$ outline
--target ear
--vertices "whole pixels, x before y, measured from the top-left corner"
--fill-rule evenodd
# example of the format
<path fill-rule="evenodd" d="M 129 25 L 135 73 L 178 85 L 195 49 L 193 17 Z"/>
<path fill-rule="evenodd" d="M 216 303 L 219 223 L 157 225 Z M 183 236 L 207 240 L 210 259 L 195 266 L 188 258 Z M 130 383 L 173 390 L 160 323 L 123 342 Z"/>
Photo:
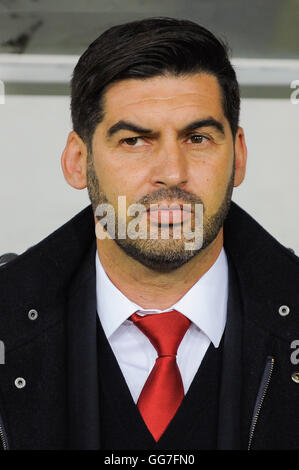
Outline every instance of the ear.
<path fill-rule="evenodd" d="M 247 154 L 247 148 L 245 140 L 245 136 L 243 128 L 239 127 L 236 133 L 234 146 L 235 150 L 235 168 L 234 187 L 240 186 L 245 177 L 246 170 Z"/>
<path fill-rule="evenodd" d="M 86 173 L 87 159 L 87 146 L 76 132 L 73 131 L 69 134 L 65 148 L 62 154 L 61 161 L 62 170 L 65 178 L 68 183 L 73 187 L 77 189 L 84 189 L 87 185 Z"/>

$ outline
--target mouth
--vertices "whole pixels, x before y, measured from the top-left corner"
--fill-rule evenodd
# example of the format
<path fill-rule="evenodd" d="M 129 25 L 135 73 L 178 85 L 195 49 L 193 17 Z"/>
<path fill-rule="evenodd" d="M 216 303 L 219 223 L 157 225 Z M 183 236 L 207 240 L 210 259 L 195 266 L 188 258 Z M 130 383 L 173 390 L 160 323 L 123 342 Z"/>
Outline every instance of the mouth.
<path fill-rule="evenodd" d="M 153 206 L 147 209 L 147 216 L 150 221 L 156 223 L 165 225 L 172 224 L 172 225 L 179 224 L 188 220 L 192 217 L 193 212 L 189 204 L 185 204 L 185 207 L 183 207 L 183 203 L 171 203 L 177 207 L 175 208 L 168 207 L 169 205 L 163 202 L 164 203 L 158 204 L 157 203 L 158 207 Z"/>

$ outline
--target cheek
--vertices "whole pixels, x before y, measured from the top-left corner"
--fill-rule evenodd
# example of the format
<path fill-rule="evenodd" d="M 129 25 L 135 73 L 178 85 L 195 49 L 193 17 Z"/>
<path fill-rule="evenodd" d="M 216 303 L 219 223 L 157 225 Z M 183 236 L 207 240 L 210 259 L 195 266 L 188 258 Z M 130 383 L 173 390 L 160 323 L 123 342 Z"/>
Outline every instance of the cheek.
<path fill-rule="evenodd" d="M 232 164 L 227 162 L 219 165 L 219 161 L 217 165 L 207 164 L 203 165 L 198 173 L 198 177 L 196 183 L 197 192 L 201 197 L 208 211 L 211 212 L 217 209 L 222 202 L 226 194 L 228 184 L 230 180 L 232 169 Z"/>
<path fill-rule="evenodd" d="M 101 188 L 111 202 L 117 202 L 117 196 L 126 196 L 130 200 L 136 198 L 136 195 L 141 187 L 145 177 L 145 173 L 139 166 L 132 164 L 129 167 L 123 163 L 117 162 L 112 163 L 110 158 L 102 155 L 102 158 L 97 161 L 96 170 L 99 180 Z"/>

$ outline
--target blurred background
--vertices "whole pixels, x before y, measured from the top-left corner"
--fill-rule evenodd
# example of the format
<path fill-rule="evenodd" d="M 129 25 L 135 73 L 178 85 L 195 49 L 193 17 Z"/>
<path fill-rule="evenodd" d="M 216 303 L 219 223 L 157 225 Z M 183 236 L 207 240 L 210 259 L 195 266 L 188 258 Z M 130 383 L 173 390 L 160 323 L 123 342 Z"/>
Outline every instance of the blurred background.
<path fill-rule="evenodd" d="M 72 71 L 79 57 L 91 42 L 112 25 L 153 16 L 169 16 L 182 19 L 190 19 L 205 26 L 218 36 L 227 40 L 232 50 L 232 62 L 236 70 L 241 87 L 242 100 L 240 125 L 244 126 L 249 155 L 246 181 L 234 191 L 233 200 L 246 210 L 284 245 L 293 249 L 299 255 L 299 148 L 299 0 L 140 0 L 0 0 L 0 222 L 0 255 L 5 252 L 21 253 L 45 237 L 90 203 L 86 190 L 77 191 L 66 184 L 60 165 L 60 159 L 71 125 L 70 114 L 69 83 Z"/>

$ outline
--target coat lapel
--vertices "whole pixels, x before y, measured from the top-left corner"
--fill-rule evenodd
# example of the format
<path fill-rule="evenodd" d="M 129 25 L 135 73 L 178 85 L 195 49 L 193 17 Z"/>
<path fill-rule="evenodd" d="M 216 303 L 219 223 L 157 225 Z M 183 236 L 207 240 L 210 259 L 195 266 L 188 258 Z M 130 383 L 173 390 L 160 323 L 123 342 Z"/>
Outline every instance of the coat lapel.
<path fill-rule="evenodd" d="M 224 335 L 224 342 L 219 403 L 218 436 L 218 443 L 217 447 L 219 450 L 236 449 L 240 449 L 240 424 L 241 402 L 242 380 L 242 344 L 243 314 L 239 290 L 234 267 L 228 255 L 229 277 L 229 293 L 227 311 L 227 320 Z"/>
<path fill-rule="evenodd" d="M 67 315 L 67 353 L 68 375 L 68 403 L 69 425 L 69 449 L 99 449 L 100 438 L 99 433 L 99 404 L 98 371 L 97 335 L 96 284 L 95 261 L 96 245 L 94 241 L 83 263 L 72 282 L 68 296 Z"/>

